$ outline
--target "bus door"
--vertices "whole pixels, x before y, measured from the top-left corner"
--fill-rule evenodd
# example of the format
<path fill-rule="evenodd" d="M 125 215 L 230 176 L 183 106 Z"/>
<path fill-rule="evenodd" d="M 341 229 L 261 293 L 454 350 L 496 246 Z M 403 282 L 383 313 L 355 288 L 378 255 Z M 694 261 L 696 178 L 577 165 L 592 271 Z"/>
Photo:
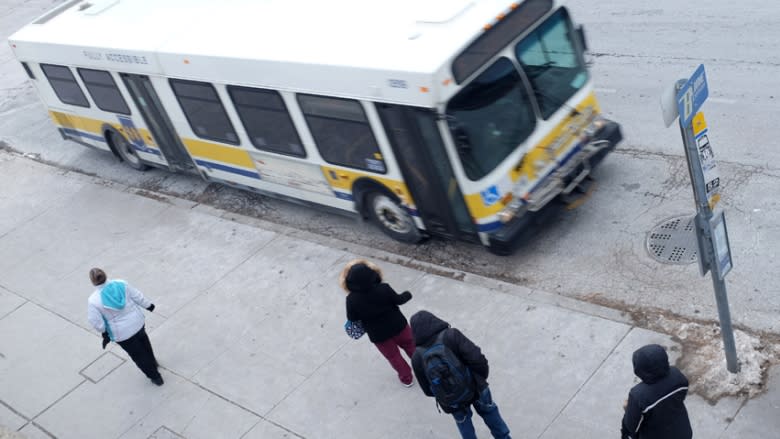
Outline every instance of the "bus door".
<path fill-rule="evenodd" d="M 476 231 L 458 184 L 452 171 L 438 127 L 436 113 L 431 110 L 388 104 L 377 104 L 377 108 L 398 164 L 408 188 L 413 198 L 418 212 L 428 232 L 445 238 L 476 240 Z"/>
<path fill-rule="evenodd" d="M 157 145 L 168 163 L 171 170 L 176 171 L 186 171 L 193 172 L 195 168 L 191 158 L 181 142 L 157 94 L 154 89 L 148 76 L 122 73 L 121 76 L 137 107 L 140 111 L 146 125 L 150 131 Z"/>

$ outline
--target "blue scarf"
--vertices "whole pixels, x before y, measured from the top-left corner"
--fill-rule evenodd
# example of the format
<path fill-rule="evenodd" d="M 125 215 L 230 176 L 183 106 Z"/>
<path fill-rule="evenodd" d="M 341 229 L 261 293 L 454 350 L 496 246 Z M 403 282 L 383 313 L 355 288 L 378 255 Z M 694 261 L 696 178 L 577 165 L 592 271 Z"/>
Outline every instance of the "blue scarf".
<path fill-rule="evenodd" d="M 104 286 L 101 292 L 101 301 L 104 307 L 116 310 L 120 310 L 124 308 L 126 304 L 126 290 L 124 282 L 112 280 Z M 115 341 L 113 334 L 105 317 L 103 315 L 104 324 L 110 340 Z"/>

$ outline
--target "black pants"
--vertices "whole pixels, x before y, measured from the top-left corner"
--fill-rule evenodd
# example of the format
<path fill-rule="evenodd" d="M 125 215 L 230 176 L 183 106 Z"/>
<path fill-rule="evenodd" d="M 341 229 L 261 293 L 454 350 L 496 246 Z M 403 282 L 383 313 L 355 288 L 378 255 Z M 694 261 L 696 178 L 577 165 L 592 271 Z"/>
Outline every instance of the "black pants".
<path fill-rule="evenodd" d="M 142 327 L 138 332 L 126 340 L 117 343 L 123 348 L 138 367 L 148 378 L 152 379 L 159 378 L 160 374 L 157 369 L 158 365 L 154 355 L 150 341 L 145 331 L 145 327 Z"/>

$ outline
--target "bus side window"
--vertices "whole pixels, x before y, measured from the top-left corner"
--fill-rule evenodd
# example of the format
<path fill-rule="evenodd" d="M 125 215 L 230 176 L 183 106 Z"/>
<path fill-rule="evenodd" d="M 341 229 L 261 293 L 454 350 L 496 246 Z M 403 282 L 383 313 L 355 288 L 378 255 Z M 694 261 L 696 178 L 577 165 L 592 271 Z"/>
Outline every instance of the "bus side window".
<path fill-rule="evenodd" d="M 57 96 L 63 103 L 73 105 L 84 107 L 91 107 L 82 90 L 71 71 L 68 67 L 56 65 L 42 64 L 40 66 Z"/>
<path fill-rule="evenodd" d="M 386 167 L 371 127 L 360 103 L 356 100 L 299 94 L 297 99 L 318 149 L 324 160 L 330 163 L 380 173 L 386 173 Z"/>
<path fill-rule="evenodd" d="M 172 89 L 194 133 L 199 137 L 235 145 L 239 145 L 240 141 L 213 85 L 209 83 L 174 79 L 169 79 Z"/>
<path fill-rule="evenodd" d="M 77 70 L 84 84 L 96 105 L 101 109 L 105 111 L 123 114 L 130 115 L 130 110 L 110 73 L 106 71 L 82 68 L 78 68 Z"/>
<path fill-rule="evenodd" d="M 306 153 L 282 97 L 277 91 L 235 86 L 228 86 L 227 89 L 242 123 L 252 143 L 258 149 L 305 158 Z"/>

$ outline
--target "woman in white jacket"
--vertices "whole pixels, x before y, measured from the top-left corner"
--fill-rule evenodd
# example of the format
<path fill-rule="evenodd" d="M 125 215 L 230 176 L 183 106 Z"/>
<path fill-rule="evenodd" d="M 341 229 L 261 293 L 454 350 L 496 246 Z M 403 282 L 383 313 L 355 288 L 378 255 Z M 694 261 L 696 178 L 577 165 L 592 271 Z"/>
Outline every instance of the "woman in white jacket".
<path fill-rule="evenodd" d="M 158 370 L 158 365 L 153 352 L 151 344 L 145 330 L 145 319 L 142 308 L 152 312 L 156 306 L 144 297 L 142 293 L 122 280 L 108 280 L 104 271 L 99 268 L 92 268 L 90 272 L 90 280 L 97 288 L 90 296 L 88 300 L 88 319 L 90 323 L 103 337 L 103 349 L 111 341 L 115 341 L 124 349 L 139 368 L 153 383 L 159 386 L 163 384 L 163 380 Z"/>

